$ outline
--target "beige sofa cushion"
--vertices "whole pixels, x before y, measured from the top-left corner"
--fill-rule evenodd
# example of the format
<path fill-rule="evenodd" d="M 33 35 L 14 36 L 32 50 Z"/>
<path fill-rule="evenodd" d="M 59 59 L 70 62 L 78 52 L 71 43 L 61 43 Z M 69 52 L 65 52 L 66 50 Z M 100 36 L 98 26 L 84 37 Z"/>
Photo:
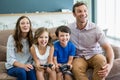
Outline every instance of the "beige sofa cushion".
<path fill-rule="evenodd" d="M 120 58 L 116 59 L 115 58 L 113 66 L 109 74 L 110 75 L 108 75 L 106 80 L 120 80 Z"/>
<path fill-rule="evenodd" d="M 13 30 L 2 30 L 4 31 L 0 31 L 0 45 L 5 46 L 6 46 L 7 40 L 8 40 L 8 36 L 13 33 Z"/>
<path fill-rule="evenodd" d="M 5 63 L 6 62 L 2 61 L 0 63 L 0 73 L 6 73 L 7 72 L 5 67 Z"/>
<path fill-rule="evenodd" d="M 0 46 L 0 61 L 6 61 L 6 47 L 1 45 Z"/>
<path fill-rule="evenodd" d="M 16 78 L 8 75 L 7 73 L 0 73 L 0 80 L 16 80 Z"/>
<path fill-rule="evenodd" d="M 8 75 L 6 72 L 7 72 L 5 66 L 5 62 L 1 61 L 3 62 L 0 62 L 0 80 L 16 80 L 16 78 Z"/>
<path fill-rule="evenodd" d="M 113 49 L 115 55 L 115 59 L 120 58 L 120 47 L 113 45 L 111 45 Z"/>

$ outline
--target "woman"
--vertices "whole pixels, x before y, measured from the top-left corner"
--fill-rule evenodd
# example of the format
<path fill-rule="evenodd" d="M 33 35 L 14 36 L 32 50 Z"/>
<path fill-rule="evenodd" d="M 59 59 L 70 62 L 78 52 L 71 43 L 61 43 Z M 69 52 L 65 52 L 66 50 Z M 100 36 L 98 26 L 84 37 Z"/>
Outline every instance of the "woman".
<path fill-rule="evenodd" d="M 31 28 L 31 22 L 29 18 L 25 16 L 21 16 L 17 21 L 15 30 L 13 35 L 10 35 L 8 39 L 7 46 L 7 61 L 5 65 L 7 70 L 7 73 L 11 76 L 17 77 L 17 80 L 36 80 L 34 67 L 33 67 L 31 63 L 32 63 L 32 58 L 30 54 L 30 51 L 29 51 L 32 44 L 33 36 Z"/>

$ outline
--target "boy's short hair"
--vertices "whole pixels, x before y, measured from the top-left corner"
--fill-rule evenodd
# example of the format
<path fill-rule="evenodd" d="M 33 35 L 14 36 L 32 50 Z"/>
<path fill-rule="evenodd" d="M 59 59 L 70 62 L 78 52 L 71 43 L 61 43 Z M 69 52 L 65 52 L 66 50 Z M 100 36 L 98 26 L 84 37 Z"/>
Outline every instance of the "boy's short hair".
<path fill-rule="evenodd" d="M 64 25 L 61 26 L 60 26 L 56 29 L 55 33 L 58 38 L 59 33 L 60 32 L 58 31 L 67 33 L 71 34 L 71 32 L 70 28 Z"/>

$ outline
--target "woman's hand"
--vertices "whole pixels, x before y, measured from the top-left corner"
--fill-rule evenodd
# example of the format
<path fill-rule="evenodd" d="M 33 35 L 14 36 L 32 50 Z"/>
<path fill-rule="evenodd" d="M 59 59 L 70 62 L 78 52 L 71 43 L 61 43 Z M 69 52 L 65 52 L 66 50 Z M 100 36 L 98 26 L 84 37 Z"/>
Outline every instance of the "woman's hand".
<path fill-rule="evenodd" d="M 34 69 L 33 68 L 32 64 L 26 64 L 25 63 L 24 68 L 26 71 L 30 71 L 30 69 Z"/>

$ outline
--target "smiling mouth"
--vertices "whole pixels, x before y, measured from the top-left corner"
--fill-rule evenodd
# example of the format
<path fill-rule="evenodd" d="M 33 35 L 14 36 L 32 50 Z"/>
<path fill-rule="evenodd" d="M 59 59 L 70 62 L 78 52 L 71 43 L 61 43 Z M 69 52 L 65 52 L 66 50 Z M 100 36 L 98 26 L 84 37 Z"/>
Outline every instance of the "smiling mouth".
<path fill-rule="evenodd" d="M 41 42 L 41 44 L 45 45 L 47 43 L 45 42 Z"/>
<path fill-rule="evenodd" d="M 28 28 L 23 28 L 24 30 L 28 30 Z"/>

